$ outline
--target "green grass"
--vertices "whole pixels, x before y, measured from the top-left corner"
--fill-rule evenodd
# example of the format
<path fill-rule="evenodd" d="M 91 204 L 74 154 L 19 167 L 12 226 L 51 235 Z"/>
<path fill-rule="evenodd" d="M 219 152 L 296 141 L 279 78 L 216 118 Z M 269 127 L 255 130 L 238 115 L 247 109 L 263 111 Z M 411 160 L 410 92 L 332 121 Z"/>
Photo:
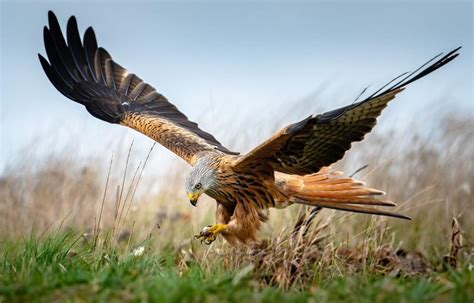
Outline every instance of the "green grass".
<path fill-rule="evenodd" d="M 184 261 L 171 246 L 155 252 L 148 249 L 142 256 L 133 256 L 129 247 L 117 245 L 89 245 L 81 236 L 74 232 L 53 232 L 42 237 L 33 237 L 7 240 L 1 244 L 0 291 L 0 302 L 82 302 L 86 301 L 113 302 L 140 302 L 144 301 L 161 302 L 240 302 L 244 301 L 275 302 L 280 301 L 303 302 L 310 300 L 316 302 L 474 302 L 474 273 L 466 268 L 459 271 L 432 272 L 421 276 L 399 276 L 373 274 L 368 271 L 354 273 L 347 275 L 314 276 L 309 286 L 301 287 L 294 286 L 287 290 L 264 283 L 263 274 L 255 271 L 249 264 L 243 264 L 240 268 L 228 269 L 221 258 L 212 255 L 213 260 L 205 260 L 213 265 L 206 265 L 197 259 Z"/>
<path fill-rule="evenodd" d="M 370 163 L 371 167 L 361 179 L 371 186 L 388 192 L 387 199 L 399 203 L 398 211 L 413 217 L 411 222 L 324 210 L 313 221 L 295 233 L 297 223 L 308 218 L 310 209 L 294 206 L 281 210 L 271 210 L 270 221 L 263 225 L 260 235 L 261 242 L 250 247 L 230 247 L 221 239 L 208 247 L 191 238 L 204 226 L 214 223 L 214 203 L 208 200 L 191 211 L 183 193 L 182 185 L 186 175 L 181 166 L 169 169 L 166 180 L 143 178 L 134 199 L 138 183 L 135 172 L 140 168 L 141 158 L 129 164 L 129 154 L 110 162 L 111 170 L 107 170 L 108 159 L 89 159 L 78 162 L 75 154 L 66 152 L 48 159 L 24 160 L 0 178 L 0 302 L 309 302 L 474 302 L 474 225 L 473 190 L 474 186 L 473 151 L 474 136 L 472 119 L 443 119 L 439 138 L 429 138 L 415 133 L 408 137 L 379 136 L 375 134 L 351 153 L 340 166 L 350 175 L 354 164 Z M 447 254 L 457 269 L 449 269 L 442 263 Z M 146 250 L 141 256 L 133 256 L 132 252 L 138 245 Z M 157 182 L 165 185 L 156 193 L 153 189 Z M 66 231 L 65 226 L 76 229 Z"/>

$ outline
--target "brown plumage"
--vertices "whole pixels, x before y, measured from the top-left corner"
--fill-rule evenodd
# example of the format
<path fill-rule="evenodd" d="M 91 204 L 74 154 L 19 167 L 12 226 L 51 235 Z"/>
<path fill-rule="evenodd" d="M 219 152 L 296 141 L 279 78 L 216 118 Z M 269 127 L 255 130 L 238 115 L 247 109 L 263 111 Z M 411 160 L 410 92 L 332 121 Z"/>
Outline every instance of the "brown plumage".
<path fill-rule="evenodd" d="M 364 186 L 362 182 L 342 176 L 341 172 L 331 170 L 329 166 L 342 158 L 353 142 L 360 141 L 375 126 L 377 118 L 390 101 L 408 85 L 446 64 L 458 56 L 459 47 L 445 55 L 440 54 L 412 73 L 398 77 L 362 101 L 325 113 L 311 116 L 299 122 L 289 125 L 247 154 L 242 156 L 227 149 L 210 134 L 200 129 L 196 123 L 192 122 L 162 95 L 135 75 L 129 72 L 114 61 L 105 49 L 98 47 L 94 32 L 90 26 L 81 41 L 75 17 L 70 17 L 67 26 L 67 39 L 64 39 L 56 16 L 49 11 L 49 27 L 44 28 L 44 40 L 48 60 L 39 54 L 40 62 L 46 74 L 57 90 L 67 97 L 83 105 L 95 117 L 110 123 L 121 124 L 132 128 L 150 137 L 169 149 L 192 165 L 193 169 L 186 181 L 186 189 L 191 203 L 195 205 L 200 195 L 205 193 L 217 201 L 216 224 L 205 228 L 198 237 L 209 243 L 216 239 L 217 234 L 222 234 L 230 243 L 247 242 L 256 239 L 261 223 L 267 220 L 269 207 L 281 208 L 295 203 L 328 208 L 408 219 L 405 215 L 374 208 L 374 206 L 393 207 L 395 203 L 378 198 L 385 193 Z"/>

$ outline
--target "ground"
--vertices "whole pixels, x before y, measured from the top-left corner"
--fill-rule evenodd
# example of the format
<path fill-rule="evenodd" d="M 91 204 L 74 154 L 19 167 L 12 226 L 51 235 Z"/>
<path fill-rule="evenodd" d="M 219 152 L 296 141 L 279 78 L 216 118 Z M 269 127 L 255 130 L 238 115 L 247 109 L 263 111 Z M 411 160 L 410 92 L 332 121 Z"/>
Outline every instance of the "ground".
<path fill-rule="evenodd" d="M 135 302 L 142 301 L 165 302 L 220 302 L 224 301 L 237 302 L 247 301 L 268 302 L 282 301 L 293 302 L 338 302 L 471 302 L 474 298 L 474 273 L 468 268 L 456 271 L 451 269 L 414 276 L 403 274 L 378 274 L 372 269 L 353 273 L 349 275 L 321 276 L 315 275 L 307 288 L 300 288 L 297 284 L 285 289 L 261 281 L 267 273 L 256 271 L 251 265 L 237 270 L 226 269 L 225 256 L 214 259 L 214 266 L 210 268 L 202 262 L 190 261 L 180 264 L 184 258 L 170 248 L 160 252 L 144 251 L 140 256 L 140 250 L 130 253 L 118 251 L 114 247 L 93 249 L 85 244 L 83 237 L 73 232 L 60 232 L 39 238 L 27 238 L 14 240 L 3 245 L 0 278 L 0 301 L 11 302 L 60 302 L 64 301 L 81 302 L 90 301 L 113 302 Z"/>
<path fill-rule="evenodd" d="M 443 120 L 434 137 L 371 134 L 369 139 L 357 146 L 336 168 L 351 173 L 364 164 L 370 166 L 356 175 L 369 185 L 387 192 L 387 199 L 398 203 L 397 211 L 413 217 L 410 221 L 324 210 L 314 216 L 311 208 L 295 205 L 283 210 L 272 210 L 259 235 L 261 242 L 247 246 L 231 247 L 220 238 L 208 246 L 193 237 L 205 226 L 214 223 L 215 202 L 203 199 L 196 209 L 189 205 L 182 186 L 186 170 L 184 166 L 161 170 L 166 174 L 163 178 L 153 178 L 143 173 L 147 158 L 133 159 L 133 149 L 125 156 L 116 155 L 114 159 L 91 159 L 81 162 L 72 153 L 61 153 L 48 159 L 31 159 L 26 155 L 0 178 L 0 302 L 260 302 L 474 302 L 474 220 L 474 162 L 474 126 L 472 120 L 449 117 Z M 153 192 L 158 182 L 162 186 Z"/>

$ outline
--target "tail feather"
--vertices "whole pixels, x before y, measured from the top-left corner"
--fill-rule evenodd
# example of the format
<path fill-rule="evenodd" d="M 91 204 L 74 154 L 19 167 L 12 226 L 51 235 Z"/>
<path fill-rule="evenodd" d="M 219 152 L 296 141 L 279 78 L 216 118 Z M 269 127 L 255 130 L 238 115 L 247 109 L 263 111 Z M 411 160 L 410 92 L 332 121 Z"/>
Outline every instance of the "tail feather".
<path fill-rule="evenodd" d="M 398 205 L 391 201 L 380 200 L 376 198 L 368 197 L 351 197 L 347 198 L 345 197 L 325 198 L 323 197 L 317 198 L 316 202 L 314 196 L 309 196 L 299 195 L 291 197 L 294 199 L 305 200 L 310 202 L 316 205 L 326 202 L 331 203 L 348 204 L 365 205 L 371 205 L 388 206 L 393 207 Z M 294 203 L 299 203 L 298 201 Z"/>
<path fill-rule="evenodd" d="M 362 186 L 366 185 L 362 182 L 344 182 L 342 183 L 317 183 L 311 186 L 311 190 L 314 191 L 326 191 L 330 192 L 334 191 L 345 190 L 349 188 L 358 188 L 355 186 Z M 382 191 L 372 190 L 379 192 L 383 194 L 383 192 Z M 305 182 L 305 186 L 307 187 L 307 185 Z"/>
<path fill-rule="evenodd" d="M 385 193 L 374 189 L 367 188 L 347 187 L 346 188 L 337 190 L 329 190 L 311 189 L 303 191 L 303 195 L 307 196 L 322 197 L 353 197 L 369 195 L 381 195 Z"/>
<path fill-rule="evenodd" d="M 342 172 L 333 170 L 329 167 L 325 167 L 315 174 L 304 176 L 289 175 L 277 173 L 276 177 L 277 183 L 280 188 L 289 198 L 289 203 L 294 203 L 362 213 L 395 217 L 405 219 L 411 219 L 404 215 L 390 211 L 377 209 L 369 206 L 378 206 L 393 207 L 397 205 L 393 202 L 384 200 L 377 197 L 385 194 L 384 192 L 373 188 L 365 187 L 365 183 L 352 178 L 342 177 Z"/>
<path fill-rule="evenodd" d="M 313 203 L 305 200 L 295 199 L 292 201 L 295 203 L 322 207 L 339 210 L 361 213 L 386 216 L 399 218 L 404 219 L 411 220 L 411 218 L 405 215 L 389 211 L 380 210 L 378 209 L 358 206 L 350 204 L 346 204 L 339 202 L 321 202 Z"/>

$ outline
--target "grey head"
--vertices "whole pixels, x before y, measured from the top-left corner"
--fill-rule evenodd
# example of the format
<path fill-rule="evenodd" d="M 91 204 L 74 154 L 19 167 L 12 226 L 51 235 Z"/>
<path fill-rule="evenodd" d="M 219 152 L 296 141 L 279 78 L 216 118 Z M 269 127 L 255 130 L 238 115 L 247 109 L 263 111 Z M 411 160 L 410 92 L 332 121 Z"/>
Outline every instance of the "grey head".
<path fill-rule="evenodd" d="M 185 186 L 186 192 L 190 201 L 193 206 L 196 206 L 198 200 L 201 195 L 206 192 L 213 189 L 216 185 L 216 172 L 213 168 L 211 164 L 211 158 L 207 157 L 203 157 L 195 164 L 191 172 L 187 177 Z"/>

